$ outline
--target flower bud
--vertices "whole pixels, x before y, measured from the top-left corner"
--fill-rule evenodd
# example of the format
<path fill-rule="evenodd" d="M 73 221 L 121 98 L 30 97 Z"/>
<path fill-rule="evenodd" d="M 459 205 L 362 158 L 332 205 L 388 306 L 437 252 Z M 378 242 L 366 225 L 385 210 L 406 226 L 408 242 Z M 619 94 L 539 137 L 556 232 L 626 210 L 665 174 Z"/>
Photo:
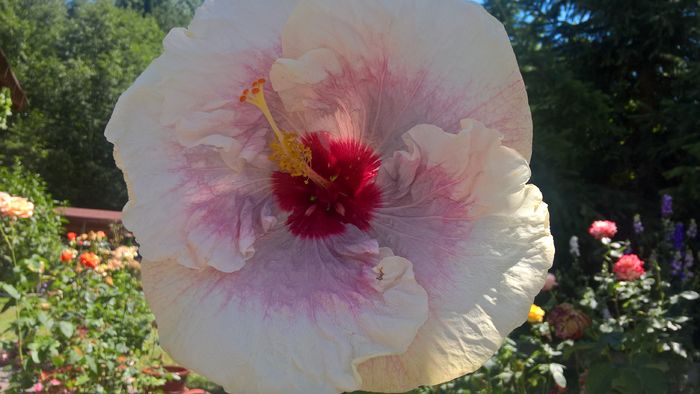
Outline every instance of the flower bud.
<path fill-rule="evenodd" d="M 555 274 L 549 273 L 548 272 L 542 291 L 549 291 L 551 290 L 558 285 Z"/>

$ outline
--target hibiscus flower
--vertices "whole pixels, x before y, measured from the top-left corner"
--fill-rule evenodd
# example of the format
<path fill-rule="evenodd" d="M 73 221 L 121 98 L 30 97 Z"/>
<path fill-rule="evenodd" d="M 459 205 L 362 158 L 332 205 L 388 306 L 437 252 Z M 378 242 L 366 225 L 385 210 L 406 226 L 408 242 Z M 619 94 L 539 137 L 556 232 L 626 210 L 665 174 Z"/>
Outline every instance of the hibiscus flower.
<path fill-rule="evenodd" d="M 458 0 L 348 1 L 206 1 L 187 29 L 173 29 L 164 41 L 164 52 L 120 98 L 106 132 L 129 187 L 129 201 L 124 210 L 124 222 L 140 243 L 145 294 L 157 318 L 161 343 L 174 359 L 235 392 L 329 393 L 359 390 L 396 392 L 446 381 L 475 370 L 497 350 L 507 334 L 526 320 L 533 299 L 543 285 L 554 254 L 547 209 L 537 188 L 529 184 L 532 125 L 524 85 L 504 28 L 479 5 Z"/>

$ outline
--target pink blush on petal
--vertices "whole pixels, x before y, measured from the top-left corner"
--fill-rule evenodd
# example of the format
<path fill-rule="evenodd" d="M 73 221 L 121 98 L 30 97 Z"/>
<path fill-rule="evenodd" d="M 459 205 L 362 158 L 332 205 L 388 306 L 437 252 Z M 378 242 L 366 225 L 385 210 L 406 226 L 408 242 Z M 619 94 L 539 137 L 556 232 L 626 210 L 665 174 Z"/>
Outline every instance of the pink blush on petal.
<path fill-rule="evenodd" d="M 415 170 L 410 191 L 403 190 L 400 186 L 400 182 L 393 182 L 387 173 L 380 174 L 380 183 L 385 200 L 383 206 L 378 209 L 373 225 L 374 229 L 373 234 L 381 244 L 390 247 L 396 255 L 405 257 L 412 262 L 417 281 L 432 295 L 433 290 L 441 288 L 451 282 L 451 267 L 446 263 L 459 253 L 462 241 L 468 239 L 471 228 L 469 213 L 470 201 L 457 201 L 451 197 L 456 181 L 450 177 L 439 167 L 426 168 L 420 164 Z M 399 165 L 408 168 L 411 164 L 400 159 Z"/>
<path fill-rule="evenodd" d="M 391 70 L 387 60 L 355 68 L 345 64 L 339 74 L 329 76 L 326 80 L 314 87 L 314 97 L 304 98 L 309 101 L 308 108 L 316 108 L 322 113 L 345 112 L 352 121 L 352 125 L 343 127 L 355 137 L 369 143 L 381 154 L 388 154 L 401 145 L 400 138 L 403 133 L 417 124 L 425 123 L 438 125 L 446 130 L 456 130 L 464 114 L 458 105 L 465 100 L 466 93 L 451 95 L 445 91 L 424 72 L 413 75 L 408 75 Z"/>
<path fill-rule="evenodd" d="M 286 229 L 280 228 L 258 239 L 256 246 L 257 252 L 240 270 L 229 274 L 210 270 L 208 277 L 210 291 L 225 292 L 227 302 L 239 303 L 244 307 L 248 301 L 260 302 L 270 311 L 288 311 L 292 317 L 299 312 L 311 317 L 320 312 L 332 313 L 331 308 L 339 302 L 354 310 L 380 300 L 380 294 L 373 286 L 376 276 L 372 269 L 379 260 L 379 248 L 376 242 L 357 229 L 353 229 L 342 234 L 320 239 L 305 239 L 292 235 Z"/>
<path fill-rule="evenodd" d="M 313 86 L 311 91 L 306 84 L 280 93 L 288 108 L 299 102 L 303 102 L 309 123 L 329 115 L 336 117 L 337 127 L 324 123 L 314 128 L 336 130 L 343 135 L 359 138 L 369 144 L 382 155 L 389 154 L 402 146 L 401 135 L 418 124 L 432 124 L 444 130 L 459 130 L 460 121 L 465 118 L 472 118 L 484 123 L 487 127 L 501 131 L 504 136 L 504 145 L 513 147 L 529 158 L 531 138 L 531 120 L 523 81 L 518 72 L 514 72 L 506 81 L 500 81 L 498 86 L 484 85 L 482 81 L 460 81 L 458 85 L 432 73 L 427 69 L 409 73 L 388 59 L 379 59 L 350 64 L 341 63 L 340 71 Z"/>

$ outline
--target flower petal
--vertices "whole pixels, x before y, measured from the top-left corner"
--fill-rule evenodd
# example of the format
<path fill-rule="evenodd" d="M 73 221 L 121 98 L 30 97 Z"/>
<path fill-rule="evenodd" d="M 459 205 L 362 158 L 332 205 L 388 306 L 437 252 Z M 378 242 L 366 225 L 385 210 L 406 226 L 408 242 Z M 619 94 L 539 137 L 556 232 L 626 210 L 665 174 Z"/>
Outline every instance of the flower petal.
<path fill-rule="evenodd" d="M 107 127 L 106 136 L 115 146 L 115 159 L 127 178 L 130 200 L 124 210 L 124 222 L 142 244 L 142 254 L 149 260 L 176 260 L 188 267 L 212 266 L 226 272 L 237 271 L 254 252 L 254 240 L 277 225 L 279 213 L 270 195 L 270 174 L 273 168 L 267 157 L 269 129 L 259 111 L 252 106 L 240 104 L 238 96 L 241 89 L 265 73 L 279 53 L 280 30 L 294 5 L 293 1 L 264 0 L 253 3 L 238 1 L 209 1 L 199 9 L 189 29 L 173 29 L 164 40 L 165 51 L 122 96 Z"/>
<path fill-rule="evenodd" d="M 549 230 L 548 211 L 536 186 L 524 185 L 530 174 L 526 161 L 513 150 L 501 145 L 498 133 L 473 120 L 465 120 L 463 130 L 456 134 L 447 133 L 434 126 L 417 126 L 404 137 L 409 149 L 387 160 L 379 181 L 386 199 L 386 206 L 378 210 L 374 225 L 379 242 L 413 263 L 417 281 L 428 291 L 430 316 L 405 354 L 375 358 L 360 365 L 364 391 L 402 392 L 418 386 L 442 383 L 477 369 L 496 351 L 510 331 L 525 321 L 532 301 L 541 288 L 553 258 L 553 241 Z"/>
<path fill-rule="evenodd" d="M 161 343 L 178 362 L 208 376 L 231 392 L 280 393 L 286 392 L 330 393 L 358 390 L 361 382 L 355 366 L 369 358 L 400 353 L 406 350 L 427 317 L 427 294 L 415 281 L 410 262 L 404 258 L 392 255 L 389 249 L 378 247 L 376 242 L 356 230 L 324 241 L 298 239 L 284 231 L 276 231 L 259 240 L 260 250 L 241 271 L 229 274 L 211 269 L 195 271 L 171 261 L 143 263 L 144 290 L 158 322 Z"/>
<path fill-rule="evenodd" d="M 388 0 L 365 0 L 338 2 L 302 0 L 293 12 L 283 33 L 283 58 L 274 64 L 271 75 L 274 88 L 279 91 L 288 110 L 307 110 L 311 119 L 325 115 L 352 121 L 355 135 L 365 139 L 382 152 L 389 152 L 401 145 L 400 136 L 416 124 L 434 124 L 446 130 L 457 129 L 460 119 L 470 117 L 504 133 L 504 145 L 514 148 L 529 160 L 531 151 L 532 125 L 525 89 L 508 37 L 501 24 L 478 5 L 460 0 L 431 1 L 427 0 L 392 1 Z"/>

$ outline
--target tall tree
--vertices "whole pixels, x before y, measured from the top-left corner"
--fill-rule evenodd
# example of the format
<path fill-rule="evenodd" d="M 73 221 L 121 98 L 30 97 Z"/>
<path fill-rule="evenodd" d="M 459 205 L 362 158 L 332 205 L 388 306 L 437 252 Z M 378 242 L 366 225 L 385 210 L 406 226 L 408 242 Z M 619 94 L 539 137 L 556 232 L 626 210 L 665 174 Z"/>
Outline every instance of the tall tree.
<path fill-rule="evenodd" d="M 0 40 L 30 101 L 29 111 L 14 118 L 10 130 L 0 134 L 0 159 L 4 165 L 9 165 L 13 157 L 18 156 L 31 168 L 39 171 L 47 181 L 54 197 L 69 200 L 72 204 L 90 207 L 120 208 L 127 198 L 122 178 L 112 159 L 112 148 L 102 134 L 119 95 L 160 51 L 163 34 L 153 18 L 145 17 L 134 11 L 115 7 L 110 1 L 102 1 L 68 4 L 62 0 L 0 0 Z"/>
<path fill-rule="evenodd" d="M 661 193 L 668 192 L 675 196 L 679 213 L 691 213 L 700 196 L 700 5 L 696 0 L 488 0 L 485 4 L 506 26 L 513 40 L 527 87 L 533 113 L 535 140 L 533 160 L 533 180 L 541 187 L 551 207 L 553 228 L 560 250 L 566 250 L 566 237 L 581 230 L 594 217 L 627 218 L 637 210 L 649 218 L 656 216 Z M 631 224 L 621 223 L 624 231 Z"/>
<path fill-rule="evenodd" d="M 203 3 L 203 0 L 116 0 L 115 4 L 120 7 L 129 8 L 143 13 L 143 15 L 149 15 L 154 17 L 163 31 L 168 32 L 172 27 L 186 26 L 192 18 L 197 7 Z"/>

